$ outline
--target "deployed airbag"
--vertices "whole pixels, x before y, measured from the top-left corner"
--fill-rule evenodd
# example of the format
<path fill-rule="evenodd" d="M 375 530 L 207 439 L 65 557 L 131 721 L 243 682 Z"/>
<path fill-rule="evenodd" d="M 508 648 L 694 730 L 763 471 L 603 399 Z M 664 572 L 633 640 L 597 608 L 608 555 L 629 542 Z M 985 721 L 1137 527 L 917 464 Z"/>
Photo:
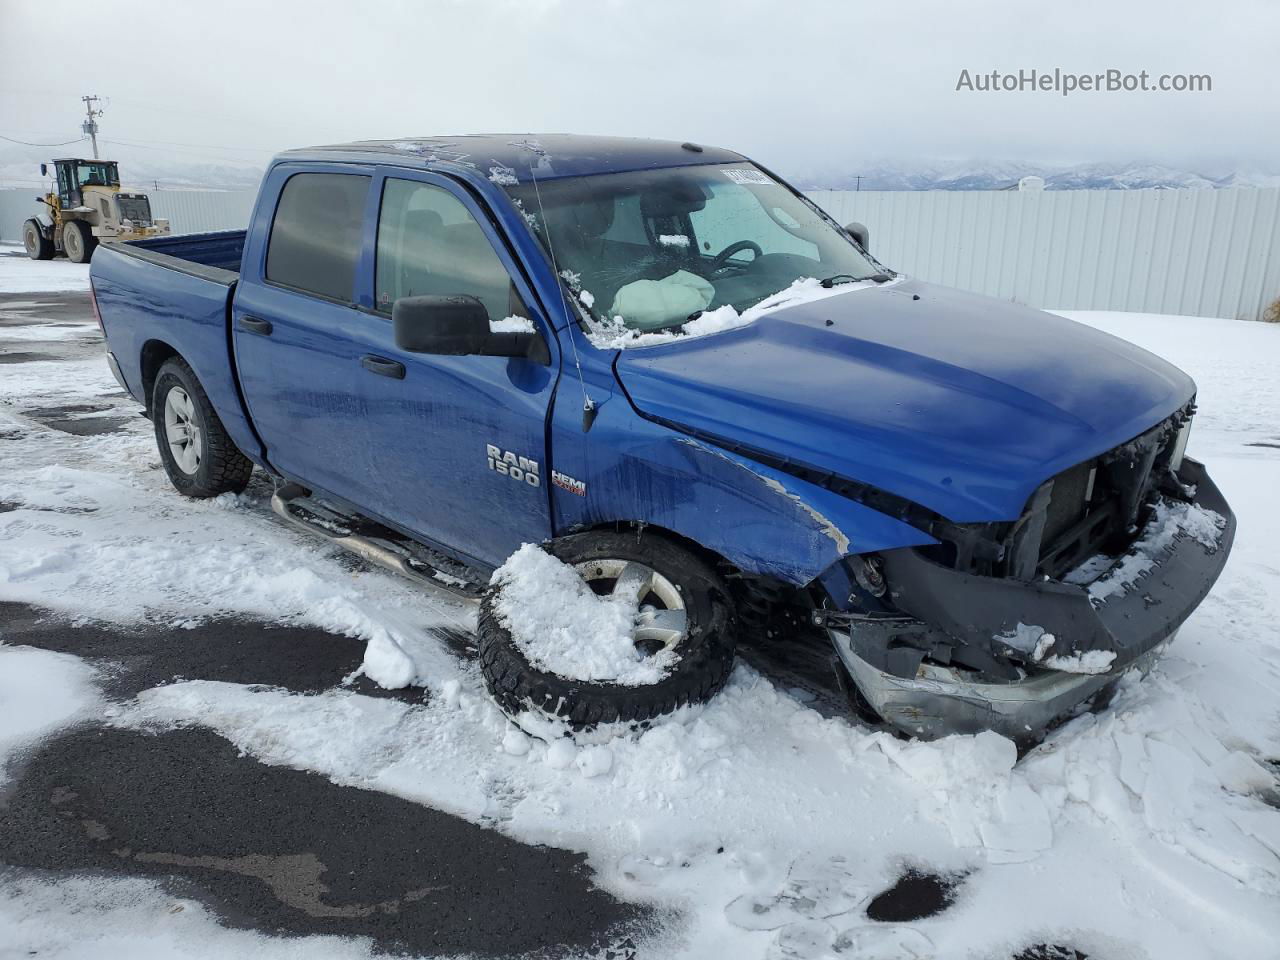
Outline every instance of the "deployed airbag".
<path fill-rule="evenodd" d="M 715 293 L 713 285 L 705 279 L 685 270 L 680 270 L 660 280 L 637 280 L 625 285 L 619 289 L 609 313 L 611 317 L 621 317 L 628 327 L 640 330 L 651 330 L 684 322 L 693 314 L 706 309 L 713 300 Z"/>

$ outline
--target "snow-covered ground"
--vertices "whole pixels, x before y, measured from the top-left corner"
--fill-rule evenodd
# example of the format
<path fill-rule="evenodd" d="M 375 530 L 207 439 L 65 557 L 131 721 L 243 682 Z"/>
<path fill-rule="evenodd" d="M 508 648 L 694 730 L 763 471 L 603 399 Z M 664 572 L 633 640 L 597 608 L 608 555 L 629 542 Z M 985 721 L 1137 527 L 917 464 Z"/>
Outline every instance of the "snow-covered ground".
<path fill-rule="evenodd" d="M 185 624 L 234 612 L 310 624 L 369 640 L 374 674 L 386 656 L 431 692 L 425 703 L 369 698 L 344 690 L 303 696 L 272 688 L 193 680 L 146 690 L 107 721 L 129 727 L 204 725 L 258 759 L 431 805 L 524 840 L 585 852 L 601 886 L 623 897 L 674 908 L 681 919 L 639 946 L 641 958 L 1008 957 L 1032 943 L 1067 943 L 1099 960 L 1275 958 L 1280 936 L 1280 810 L 1276 810 L 1280 688 L 1280 515 L 1273 498 L 1280 484 L 1280 328 L 1230 321 L 1115 314 L 1071 315 L 1168 356 L 1198 379 L 1200 409 L 1189 452 L 1205 460 L 1240 518 L 1236 549 L 1221 581 L 1149 677 L 1127 679 L 1110 708 L 1072 720 L 1016 765 L 1013 743 L 993 734 L 918 744 L 819 715 L 742 664 L 714 702 L 610 742 L 547 744 L 515 730 L 488 700 L 474 664 L 456 659 L 432 628 L 471 623 L 465 608 L 380 572 L 351 572 L 329 549 L 273 521 L 262 489 L 201 504 L 179 499 L 160 472 L 148 423 L 135 417 L 123 432 L 82 438 L 46 429 L 15 411 L 38 404 L 124 404 L 101 360 L 0 366 L 0 500 L 18 504 L 0 515 L 0 598 L 42 605 L 72 617 Z M 198 907 L 173 916 L 159 887 L 141 881 L 85 878 L 20 888 L 0 885 L 0 948 L 82 955 L 222 956 L 229 951 L 295 955 L 278 941 L 218 929 Z M 92 677 L 75 658 L 0 648 L 0 672 L 51 692 L 38 715 L 15 703 L 22 681 L 0 682 L 0 717 L 29 717 L 0 736 L 0 750 L 11 750 L 95 707 Z M 869 921 L 864 905 L 909 866 L 963 877 L 953 907 L 907 925 Z M 315 938 L 296 946 L 312 957 L 364 955 L 360 944 Z"/>
<path fill-rule="evenodd" d="M 34 261 L 27 258 L 22 245 L 0 244 L 0 292 L 13 293 L 76 291 L 89 289 L 89 264 L 75 264 L 61 257 L 45 261 Z"/>

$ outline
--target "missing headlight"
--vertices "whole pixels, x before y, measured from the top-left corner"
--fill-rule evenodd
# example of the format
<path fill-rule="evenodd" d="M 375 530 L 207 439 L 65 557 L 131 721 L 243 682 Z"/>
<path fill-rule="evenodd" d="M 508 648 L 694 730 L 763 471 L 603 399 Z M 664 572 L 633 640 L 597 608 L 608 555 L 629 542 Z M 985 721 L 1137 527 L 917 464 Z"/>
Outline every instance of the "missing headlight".
<path fill-rule="evenodd" d="M 1176 474 L 1181 468 L 1189 437 L 1192 421 L 1189 417 L 1180 427 L 1171 452 L 1169 465 L 1172 472 Z"/>

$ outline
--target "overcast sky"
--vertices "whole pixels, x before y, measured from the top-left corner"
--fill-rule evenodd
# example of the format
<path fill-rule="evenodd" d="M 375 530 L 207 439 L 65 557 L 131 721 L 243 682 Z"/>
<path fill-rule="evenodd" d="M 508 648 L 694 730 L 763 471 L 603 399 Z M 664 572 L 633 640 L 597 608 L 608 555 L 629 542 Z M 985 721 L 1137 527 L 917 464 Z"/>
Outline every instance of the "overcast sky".
<path fill-rule="evenodd" d="M 374 137 L 493 131 L 567 131 L 688 139 L 732 147 L 788 173 L 846 171 L 879 158 L 898 158 L 922 164 L 974 158 L 1068 163 L 1143 160 L 1175 165 L 1224 161 L 1280 172 L 1280 4 L 1270 0 L 1051 2 L 1037 0 L 865 2 L 644 0 L 490 0 L 422 2 L 233 2 L 0 0 L 0 135 L 45 142 L 77 136 L 84 92 L 110 97 L 102 135 L 173 151 L 187 160 L 251 159 L 291 146 Z M 981 72 L 1056 68 L 1081 73 L 1105 70 L 1211 74 L 1210 93 L 979 93 L 954 90 L 962 69 Z"/>

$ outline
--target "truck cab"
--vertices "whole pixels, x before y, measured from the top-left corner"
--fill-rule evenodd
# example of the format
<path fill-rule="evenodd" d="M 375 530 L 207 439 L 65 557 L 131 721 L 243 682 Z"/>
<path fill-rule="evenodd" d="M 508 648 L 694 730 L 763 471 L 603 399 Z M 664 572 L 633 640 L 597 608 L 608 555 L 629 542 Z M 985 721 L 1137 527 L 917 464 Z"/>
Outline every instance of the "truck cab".
<path fill-rule="evenodd" d="M 153 420 L 161 460 L 178 492 L 201 498 L 242 491 L 256 468 L 273 477 L 279 516 L 410 577 L 480 600 L 481 668 L 497 701 L 513 716 L 538 710 L 579 726 L 650 718 L 713 695 L 727 678 L 739 636 L 824 645 L 847 687 L 891 726 L 920 737 L 993 728 L 1017 737 L 1040 730 L 1157 653 L 1213 585 L 1230 549 L 1235 519 L 1202 466 L 1184 455 L 1196 386 L 1183 372 L 1132 345 L 1053 315 L 921 283 L 878 263 L 866 248 L 866 233 L 845 229 L 770 171 L 735 152 L 689 143 L 586 137 L 511 135 L 365 142 L 287 152 L 271 164 L 247 230 L 113 244 L 90 273 L 115 375 Z M 518 639 L 525 615 L 507 602 L 514 569 L 536 566 L 529 543 L 571 568 L 581 588 L 630 608 L 635 657 L 661 660 L 644 685 L 554 669 Z"/>

